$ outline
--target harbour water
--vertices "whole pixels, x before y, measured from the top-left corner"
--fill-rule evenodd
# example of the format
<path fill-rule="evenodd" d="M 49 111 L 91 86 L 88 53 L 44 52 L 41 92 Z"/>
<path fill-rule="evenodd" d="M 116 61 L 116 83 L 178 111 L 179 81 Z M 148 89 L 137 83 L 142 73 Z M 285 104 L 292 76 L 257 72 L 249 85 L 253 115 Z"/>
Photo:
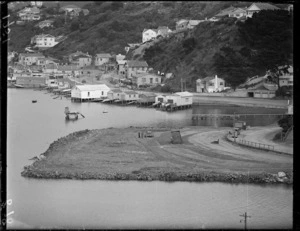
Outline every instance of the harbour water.
<path fill-rule="evenodd" d="M 8 169 L 7 198 L 12 200 L 12 204 L 7 208 L 8 213 L 12 211 L 10 228 L 26 227 L 37 228 L 206 228 L 244 228 L 240 215 L 246 212 L 252 217 L 248 219 L 248 228 L 264 228 L 273 229 L 292 228 L 293 200 L 293 192 L 292 187 L 280 185 L 276 186 L 214 183 L 197 183 L 177 182 L 173 183 L 159 182 L 139 182 L 111 181 L 48 180 L 23 178 L 20 173 L 25 165 L 31 164 L 30 158 L 45 151 L 53 141 L 72 132 L 87 129 L 96 129 L 112 127 L 147 126 L 177 126 L 192 125 L 191 117 L 193 109 L 172 113 L 168 113 L 149 108 L 123 107 L 98 103 L 74 103 L 67 99 L 55 99 L 45 92 L 22 89 L 8 89 L 7 142 L 7 163 Z M 71 111 L 78 111 L 86 117 L 75 121 L 65 121 L 64 114 L 64 107 L 69 107 Z M 204 107 L 203 110 L 216 110 L 215 107 Z M 222 113 L 230 108 L 223 109 L 220 107 L 217 112 Z M 196 113 L 207 113 L 198 108 Z M 37 99 L 37 103 L 32 103 L 32 99 Z"/>

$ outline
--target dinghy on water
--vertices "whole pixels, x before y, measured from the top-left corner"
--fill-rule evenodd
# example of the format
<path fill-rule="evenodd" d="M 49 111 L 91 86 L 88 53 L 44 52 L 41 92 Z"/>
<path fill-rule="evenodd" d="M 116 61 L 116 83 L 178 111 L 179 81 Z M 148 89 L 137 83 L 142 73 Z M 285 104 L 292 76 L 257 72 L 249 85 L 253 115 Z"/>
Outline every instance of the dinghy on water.
<path fill-rule="evenodd" d="M 13 85 L 17 88 L 24 88 L 24 86 L 19 84 L 15 84 Z"/>
<path fill-rule="evenodd" d="M 32 103 L 37 103 L 37 100 L 32 100 Z"/>

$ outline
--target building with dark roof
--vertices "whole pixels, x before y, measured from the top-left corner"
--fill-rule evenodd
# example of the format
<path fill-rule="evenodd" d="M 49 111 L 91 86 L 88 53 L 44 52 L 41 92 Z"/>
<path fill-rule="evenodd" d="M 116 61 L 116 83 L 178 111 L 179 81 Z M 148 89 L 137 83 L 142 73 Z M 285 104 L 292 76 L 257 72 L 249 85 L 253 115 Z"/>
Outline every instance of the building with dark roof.
<path fill-rule="evenodd" d="M 246 17 L 251 18 L 255 12 L 256 13 L 257 13 L 261 11 L 262 10 L 280 10 L 280 8 L 274 5 L 267 3 L 255 3 L 251 4 L 247 9 L 247 13 Z"/>

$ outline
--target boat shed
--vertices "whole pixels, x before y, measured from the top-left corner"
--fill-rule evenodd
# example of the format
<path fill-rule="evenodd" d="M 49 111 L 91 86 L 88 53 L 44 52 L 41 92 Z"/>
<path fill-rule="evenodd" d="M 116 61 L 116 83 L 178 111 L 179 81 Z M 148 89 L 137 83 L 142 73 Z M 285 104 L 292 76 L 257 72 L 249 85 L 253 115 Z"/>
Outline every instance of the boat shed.
<path fill-rule="evenodd" d="M 155 104 L 163 103 L 167 102 L 166 99 L 166 95 L 159 95 L 155 97 Z"/>
<path fill-rule="evenodd" d="M 175 106 L 185 106 L 192 105 L 193 101 L 193 94 L 189 92 L 185 91 L 187 92 L 177 92 L 171 95 L 166 96 L 166 98 L 167 104 L 171 104 Z"/>
<path fill-rule="evenodd" d="M 135 101 L 139 99 L 139 94 L 137 92 L 133 91 L 125 91 L 121 93 L 120 96 L 120 100 L 123 101 Z"/>
<path fill-rule="evenodd" d="M 107 94 L 107 98 L 110 100 L 115 100 L 120 99 L 120 94 L 123 92 L 119 89 L 111 89 Z"/>
<path fill-rule="evenodd" d="M 97 99 L 106 98 L 108 93 L 110 90 L 110 89 L 107 85 L 103 84 L 100 84 L 96 85 L 76 85 L 72 88 L 71 93 L 71 100 L 74 100 L 85 101 Z"/>

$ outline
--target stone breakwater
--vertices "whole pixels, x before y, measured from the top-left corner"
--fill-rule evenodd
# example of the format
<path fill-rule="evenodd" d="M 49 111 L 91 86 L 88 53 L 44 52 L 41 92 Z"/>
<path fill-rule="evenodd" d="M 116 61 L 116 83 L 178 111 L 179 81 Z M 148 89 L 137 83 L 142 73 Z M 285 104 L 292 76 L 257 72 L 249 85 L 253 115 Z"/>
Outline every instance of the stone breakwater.
<path fill-rule="evenodd" d="M 182 174 L 174 173 L 174 172 L 155 174 L 125 174 L 121 173 L 109 174 L 100 174 L 85 172 L 76 174 L 70 174 L 57 172 L 46 172 L 38 170 L 31 166 L 27 166 L 21 174 L 25 177 L 37 178 L 50 179 L 68 179 L 87 180 L 91 179 L 104 180 L 114 180 L 118 181 L 123 180 L 127 181 L 131 180 L 138 181 L 160 181 L 173 182 L 177 181 L 198 182 L 215 182 L 238 183 L 249 183 L 262 184 L 266 183 L 275 184 L 282 183 L 291 185 L 293 184 L 292 175 L 287 173 L 285 178 L 281 178 L 276 174 L 271 174 L 267 173 L 261 174 L 253 174 L 248 176 L 247 174 L 227 173 L 228 174 L 210 173 L 202 173 Z"/>

